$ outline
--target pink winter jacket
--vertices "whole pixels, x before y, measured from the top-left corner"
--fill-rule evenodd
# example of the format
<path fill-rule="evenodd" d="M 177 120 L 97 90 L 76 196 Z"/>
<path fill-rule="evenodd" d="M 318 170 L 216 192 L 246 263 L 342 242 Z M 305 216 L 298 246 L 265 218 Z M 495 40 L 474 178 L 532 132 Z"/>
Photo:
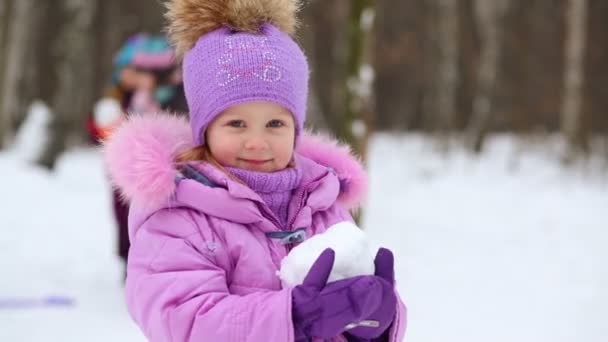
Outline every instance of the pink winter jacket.
<path fill-rule="evenodd" d="M 268 238 L 264 233 L 304 227 L 308 236 L 322 232 L 335 223 L 352 219 L 347 209 L 357 206 L 366 189 L 365 172 L 346 147 L 324 138 L 308 136 L 301 138 L 295 159 L 303 171 L 302 184 L 295 192 L 289 211 L 288 227 L 277 227 L 261 209 L 265 206 L 259 196 L 247 187 L 230 179 L 224 174 L 206 163 L 193 164 L 205 181 L 187 178 L 175 167 L 174 158 L 180 152 L 191 147 L 190 127 L 185 119 L 168 115 L 133 116 L 114 133 L 105 146 L 105 156 L 113 182 L 130 202 L 129 233 L 131 244 L 127 269 L 126 293 L 129 312 L 150 341 L 233 342 L 294 342 L 291 288 L 283 288 L 277 274 L 281 260 L 288 252 L 288 248 L 277 240 Z M 402 341 L 405 328 L 405 307 L 400 302 L 397 315 L 390 331 L 390 341 Z M 339 336 L 331 341 L 346 341 L 345 337 Z"/>

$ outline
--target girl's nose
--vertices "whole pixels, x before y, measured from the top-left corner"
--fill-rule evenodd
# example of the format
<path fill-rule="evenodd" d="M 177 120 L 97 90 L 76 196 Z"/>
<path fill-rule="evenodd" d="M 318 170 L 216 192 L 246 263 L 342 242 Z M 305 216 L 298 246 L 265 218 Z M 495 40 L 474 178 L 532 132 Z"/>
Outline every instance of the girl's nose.
<path fill-rule="evenodd" d="M 253 135 L 249 136 L 245 142 L 245 148 L 251 150 L 262 150 L 267 148 L 268 144 L 265 139 L 262 135 L 256 134 L 257 135 Z"/>

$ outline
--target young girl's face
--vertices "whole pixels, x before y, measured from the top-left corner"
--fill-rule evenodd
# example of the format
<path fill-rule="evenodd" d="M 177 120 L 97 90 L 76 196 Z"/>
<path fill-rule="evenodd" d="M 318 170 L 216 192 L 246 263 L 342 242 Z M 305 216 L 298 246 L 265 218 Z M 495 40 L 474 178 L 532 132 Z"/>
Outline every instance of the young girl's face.
<path fill-rule="evenodd" d="M 206 141 L 212 155 L 221 165 L 261 172 L 275 172 L 286 168 L 292 159 L 295 135 L 295 122 L 290 112 L 281 106 L 270 102 L 247 102 L 230 107 L 211 122 L 206 131 Z"/>
<path fill-rule="evenodd" d="M 132 90 L 136 88 L 138 84 L 138 74 L 136 70 L 131 66 L 125 66 L 120 72 L 120 83 L 122 87 L 126 90 Z"/>

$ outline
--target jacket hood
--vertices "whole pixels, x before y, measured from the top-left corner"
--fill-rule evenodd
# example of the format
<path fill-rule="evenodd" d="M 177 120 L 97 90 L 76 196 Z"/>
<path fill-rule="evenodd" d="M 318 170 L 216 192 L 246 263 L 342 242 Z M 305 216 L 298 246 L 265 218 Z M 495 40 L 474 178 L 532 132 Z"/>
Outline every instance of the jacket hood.
<path fill-rule="evenodd" d="M 146 114 L 144 115 L 131 115 L 112 135 L 104 144 L 104 156 L 113 186 L 119 190 L 123 198 L 129 202 L 148 203 L 152 206 L 159 205 L 172 197 L 176 189 L 176 178 L 180 172 L 175 165 L 174 159 L 179 153 L 194 147 L 190 126 L 186 118 L 169 114 Z M 295 153 L 334 170 L 340 182 L 340 192 L 337 200 L 339 204 L 348 209 L 360 207 L 367 191 L 367 176 L 359 159 L 353 155 L 350 148 L 326 136 L 305 132 L 300 139 Z"/>

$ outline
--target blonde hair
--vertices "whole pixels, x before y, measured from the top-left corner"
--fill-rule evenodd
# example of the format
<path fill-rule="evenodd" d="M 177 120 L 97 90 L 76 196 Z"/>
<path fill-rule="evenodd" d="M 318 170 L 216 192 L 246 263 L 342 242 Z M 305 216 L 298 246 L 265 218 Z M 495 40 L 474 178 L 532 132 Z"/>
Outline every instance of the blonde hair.
<path fill-rule="evenodd" d="M 204 162 L 208 163 L 212 165 L 221 171 L 233 180 L 238 182 L 244 184 L 244 182 L 235 176 L 217 161 L 213 156 L 207 145 L 200 145 L 179 153 L 175 159 L 176 165 L 184 165 L 190 162 Z"/>

